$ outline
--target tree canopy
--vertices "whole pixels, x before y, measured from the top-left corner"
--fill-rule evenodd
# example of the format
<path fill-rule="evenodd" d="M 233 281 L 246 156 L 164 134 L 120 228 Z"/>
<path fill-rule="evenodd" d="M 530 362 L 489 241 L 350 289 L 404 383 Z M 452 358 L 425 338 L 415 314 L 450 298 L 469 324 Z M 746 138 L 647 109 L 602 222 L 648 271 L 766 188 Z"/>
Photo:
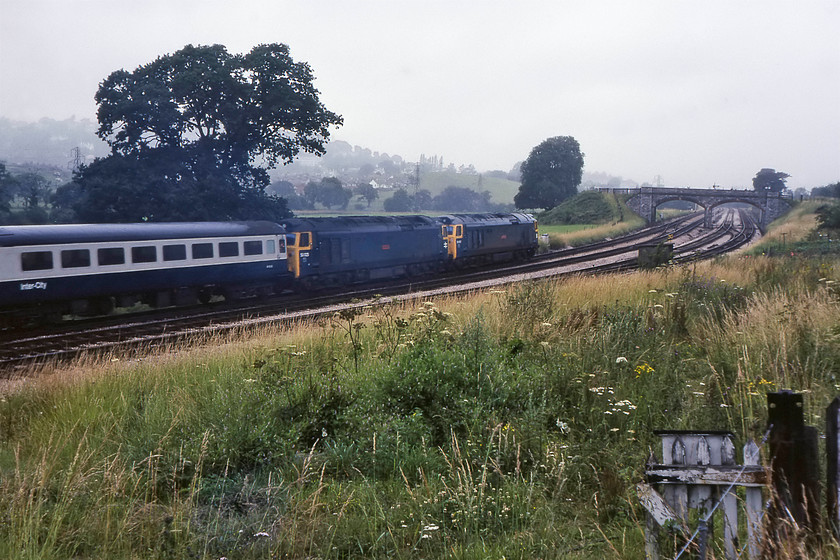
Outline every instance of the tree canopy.
<path fill-rule="evenodd" d="M 478 212 L 485 212 L 494 210 L 491 200 L 491 194 L 489 191 L 479 192 L 467 187 L 461 187 L 450 185 L 445 188 L 441 193 L 434 197 L 432 204 L 433 209 L 439 211 Z"/>
<path fill-rule="evenodd" d="M 414 198 L 404 189 L 397 189 L 390 198 L 384 200 L 383 207 L 386 212 L 407 212 L 413 210 L 415 203 Z"/>
<path fill-rule="evenodd" d="M 759 191 L 769 190 L 775 192 L 780 192 L 786 188 L 785 181 L 791 176 L 783 172 L 778 172 L 771 168 L 762 168 L 752 180 L 753 184 L 754 190 Z"/>
<path fill-rule="evenodd" d="M 328 209 L 336 206 L 343 210 L 346 209 L 348 204 L 352 197 L 352 190 L 345 188 L 340 180 L 334 177 L 323 178 L 318 182 L 310 181 L 304 188 L 304 197 L 313 205 L 319 203 Z"/>
<path fill-rule="evenodd" d="M 73 206 L 81 218 L 106 221 L 281 218 L 289 213 L 282 199 L 265 194 L 269 181 L 267 168 L 291 162 L 301 151 L 323 155 L 331 126 L 342 125 L 342 118 L 324 107 L 313 84 L 313 76 L 309 64 L 293 61 L 285 44 L 259 45 L 244 55 L 231 55 L 223 45 L 188 46 L 129 72 L 119 69 L 101 83 L 95 97 L 98 106 L 99 136 L 111 146 L 112 154 L 80 169 L 75 177 L 79 195 Z"/>
<path fill-rule="evenodd" d="M 811 195 L 816 196 L 840 198 L 840 182 L 820 187 L 816 187 L 811 190 Z"/>
<path fill-rule="evenodd" d="M 552 208 L 577 193 L 577 186 L 581 183 L 584 156 L 577 141 L 572 136 L 560 136 L 547 139 L 535 147 L 521 167 L 521 183 L 519 191 L 513 199 L 517 208 Z"/>

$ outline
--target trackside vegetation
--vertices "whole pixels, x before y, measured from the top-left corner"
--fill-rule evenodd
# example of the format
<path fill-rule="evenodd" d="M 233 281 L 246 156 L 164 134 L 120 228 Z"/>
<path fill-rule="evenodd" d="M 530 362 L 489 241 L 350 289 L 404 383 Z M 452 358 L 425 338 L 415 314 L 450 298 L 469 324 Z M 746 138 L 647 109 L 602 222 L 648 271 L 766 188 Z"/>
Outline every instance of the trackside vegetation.
<path fill-rule="evenodd" d="M 626 206 L 627 195 L 621 195 L 591 190 L 578 194 L 550 210 L 537 215 L 540 233 L 548 234 L 551 248 L 561 248 L 569 246 L 576 246 L 624 234 L 644 227 L 645 221 Z"/>
<path fill-rule="evenodd" d="M 838 252 L 790 256 L 790 246 L 815 234 L 809 230 L 799 239 L 786 235 L 786 255 L 739 254 L 683 268 L 671 267 L 641 273 L 518 284 L 464 296 L 360 306 L 315 323 L 300 324 L 134 357 L 87 358 L 68 366 L 45 366 L 3 384 L 0 403 L 0 557 L 12 559 L 261 558 L 487 558 L 644 559 L 644 518 L 633 489 L 657 440 L 653 429 L 733 430 L 738 447 L 751 437 L 760 440 L 766 428 L 766 392 L 791 388 L 806 394 L 806 422 L 823 430 L 822 410 L 840 391 L 840 262 Z M 808 558 L 836 558 L 840 549 L 828 538 Z M 788 545 L 793 558 L 802 545 L 793 535 Z"/>

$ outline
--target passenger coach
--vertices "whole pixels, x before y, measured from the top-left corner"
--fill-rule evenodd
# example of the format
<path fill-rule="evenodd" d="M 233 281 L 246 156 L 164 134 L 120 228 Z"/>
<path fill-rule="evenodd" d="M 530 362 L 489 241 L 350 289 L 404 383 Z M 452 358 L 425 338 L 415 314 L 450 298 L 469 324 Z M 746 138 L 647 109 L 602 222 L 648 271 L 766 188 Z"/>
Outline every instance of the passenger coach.
<path fill-rule="evenodd" d="M 282 227 L 270 222 L 208 222 L 204 223 L 163 223 L 26 226 L 0 227 L 0 310 L 26 309 L 43 316 L 45 308 L 51 313 L 101 313 L 109 311 L 114 305 L 127 306 L 140 300 L 155 307 L 198 300 L 205 302 L 216 294 L 232 298 L 265 293 L 289 284 L 290 278 L 286 262 L 285 233 Z"/>

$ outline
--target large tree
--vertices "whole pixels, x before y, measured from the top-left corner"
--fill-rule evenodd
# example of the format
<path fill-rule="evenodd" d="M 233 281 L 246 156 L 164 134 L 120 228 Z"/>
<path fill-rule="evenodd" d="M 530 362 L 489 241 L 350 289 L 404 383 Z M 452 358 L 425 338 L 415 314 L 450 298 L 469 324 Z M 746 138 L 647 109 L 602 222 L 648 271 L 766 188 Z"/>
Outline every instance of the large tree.
<path fill-rule="evenodd" d="M 786 188 L 785 181 L 791 176 L 783 172 L 778 172 L 771 168 L 762 168 L 752 180 L 753 184 L 754 190 L 759 191 L 764 191 L 768 190 L 774 192 L 780 192 Z"/>
<path fill-rule="evenodd" d="M 572 136 L 560 136 L 547 139 L 535 147 L 521 167 L 521 183 L 519 191 L 513 199 L 517 208 L 552 208 L 577 193 L 577 187 L 581 181 L 584 156 L 577 141 Z"/>
<path fill-rule="evenodd" d="M 111 155 L 79 170 L 75 178 L 80 196 L 73 204 L 80 218 L 107 221 L 280 218 L 289 213 L 283 200 L 264 193 L 270 183 L 267 168 L 291 162 L 301 151 L 323 155 L 331 126 L 342 124 L 342 118 L 324 107 L 313 84 L 313 76 L 308 64 L 293 61 L 285 44 L 259 45 L 244 55 L 230 55 L 223 45 L 186 47 L 129 72 L 119 69 L 102 82 L 95 98 L 98 104 L 99 136 L 111 146 Z"/>

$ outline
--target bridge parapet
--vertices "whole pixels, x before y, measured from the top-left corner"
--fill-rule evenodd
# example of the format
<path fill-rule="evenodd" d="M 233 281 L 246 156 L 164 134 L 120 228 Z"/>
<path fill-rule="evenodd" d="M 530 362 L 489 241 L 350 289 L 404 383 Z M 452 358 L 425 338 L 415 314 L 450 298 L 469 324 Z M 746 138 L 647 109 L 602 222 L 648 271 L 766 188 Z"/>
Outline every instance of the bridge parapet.
<path fill-rule="evenodd" d="M 759 225 L 763 231 L 769 223 L 785 213 L 790 209 L 790 197 L 778 192 L 747 190 L 699 189 L 664 187 L 642 187 L 636 195 L 629 199 L 627 203 L 630 208 L 637 213 L 649 223 L 654 223 L 656 215 L 656 208 L 661 204 L 675 200 L 683 200 L 695 203 L 705 209 L 705 225 L 711 228 L 712 210 L 721 204 L 732 203 L 745 203 L 756 207 L 760 213 Z"/>

